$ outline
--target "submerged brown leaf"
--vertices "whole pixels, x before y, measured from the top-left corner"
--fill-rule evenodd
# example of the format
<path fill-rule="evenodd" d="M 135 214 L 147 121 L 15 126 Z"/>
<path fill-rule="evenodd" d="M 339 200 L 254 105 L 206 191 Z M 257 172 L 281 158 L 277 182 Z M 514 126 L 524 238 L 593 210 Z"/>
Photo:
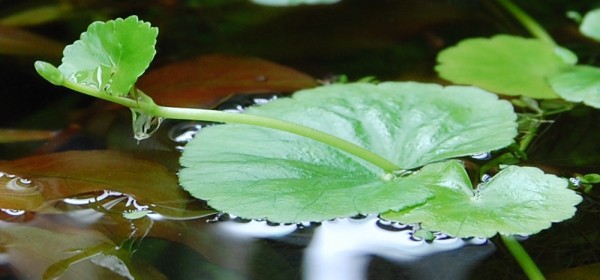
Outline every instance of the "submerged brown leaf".
<path fill-rule="evenodd" d="M 301 89 L 317 86 L 316 80 L 308 75 L 284 66 L 258 58 L 246 57 L 239 57 L 220 55 L 207 55 L 168 65 L 150 72 L 142 77 L 138 82 L 138 87 L 152 97 L 157 104 L 169 106 L 202 107 L 210 107 L 232 94 L 241 93 L 246 94 L 272 92 L 291 92 Z"/>
<path fill-rule="evenodd" d="M 64 2 L 51 4 L 43 3 L 39 3 L 38 6 L 32 7 L 9 15 L 1 19 L 0 20 L 0 24 L 10 26 L 32 26 L 51 22 L 63 18 L 68 15 L 72 8 L 72 7 L 68 2 Z"/>
<path fill-rule="evenodd" d="M 42 130 L 32 130 L 10 129 L 0 129 L 0 143 L 9 143 L 16 142 L 31 141 L 44 140 L 49 139 L 55 136 L 58 133 L 54 131 Z"/>
<path fill-rule="evenodd" d="M 7 180 L 14 180 L 4 175 L 0 181 L 0 208 L 6 208 L 28 210 L 35 210 L 40 207 L 43 201 L 52 201 L 76 196 L 82 194 L 107 190 L 119 192 L 133 196 L 138 202 L 153 205 L 153 210 L 170 215 L 182 208 L 190 198 L 179 186 L 177 177 L 166 168 L 158 163 L 141 159 L 126 153 L 114 151 L 71 151 L 30 157 L 0 163 L 0 171 L 17 176 L 25 180 L 25 187 L 26 193 L 21 189 L 11 188 Z M 23 185 L 21 181 L 13 181 L 13 183 Z"/>
<path fill-rule="evenodd" d="M 40 190 L 38 182 L 33 182 L 26 179 L 15 176 L 12 174 L 4 174 L 0 179 L 0 208 L 16 210 L 31 210 L 38 209 L 45 205 L 45 199 Z"/>
<path fill-rule="evenodd" d="M 596 262 L 597 263 L 590 264 L 568 269 L 553 273 L 548 275 L 548 279 L 554 280 L 565 279 L 585 280 L 588 279 L 592 280 L 593 279 L 598 279 L 598 275 L 600 275 L 600 263 Z"/>

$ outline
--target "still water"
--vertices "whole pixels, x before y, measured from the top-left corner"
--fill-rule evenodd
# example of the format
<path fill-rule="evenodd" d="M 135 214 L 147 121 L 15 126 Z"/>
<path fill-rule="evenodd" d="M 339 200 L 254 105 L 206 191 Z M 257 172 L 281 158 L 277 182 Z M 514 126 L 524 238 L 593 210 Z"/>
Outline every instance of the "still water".
<path fill-rule="evenodd" d="M 165 217 L 147 210 L 148 206 L 140 205 L 130 196 L 108 191 L 94 198 L 84 199 L 66 199 L 62 202 L 69 207 L 76 206 L 81 209 L 71 208 L 66 215 L 37 215 L 27 218 L 26 213 L 3 209 L 10 222 L 1 222 L 0 227 L 4 230 L 2 244 L 5 249 L 1 256 L 6 275 L 4 279 L 38 279 L 48 277 L 49 271 L 66 279 L 106 279 L 119 276 L 129 280 L 138 277 L 164 277 L 171 279 L 342 279 L 350 280 L 377 279 L 468 279 L 473 267 L 491 255 L 496 249 L 491 241 L 479 238 L 457 239 L 437 232 L 426 240 L 418 234 L 418 225 L 402 225 L 384 221 L 373 215 L 312 223 L 290 224 L 271 224 L 264 221 L 251 221 L 220 215 L 197 219 L 176 225 Z M 108 210 L 118 204 L 132 208 L 123 213 L 139 212 L 135 220 L 126 223 L 130 230 L 128 239 L 112 248 L 104 248 L 98 244 L 91 246 L 97 237 L 88 228 L 119 219 L 93 209 L 85 208 L 91 203 L 102 203 L 104 209 Z M 138 272 L 143 262 L 152 262 L 153 274 Z M 111 250 L 117 248 L 132 255 L 124 261 L 114 256 L 120 255 Z M 386 266 L 394 266 L 393 270 L 375 269 L 373 263 Z M 45 236 L 58 227 L 60 231 L 53 237 Z M 65 262 L 60 257 L 70 255 L 71 259 Z M 80 237 L 72 237 L 70 232 L 77 233 Z M 84 236 L 90 240 L 78 240 Z M 174 238 L 170 242 L 163 238 Z"/>
<path fill-rule="evenodd" d="M 381 80 L 408 80 L 440 82 L 433 70 L 436 53 L 463 38 L 501 33 L 522 34 L 523 30 L 489 1 L 392 1 L 344 0 L 324 6 L 267 7 L 240 0 L 216 1 L 189 0 L 149 1 L 141 4 L 118 1 L 49 1 L 40 6 L 39 1 L 0 1 L 0 19 L 23 12 L 25 22 L 8 28 L 5 20 L 0 26 L 0 39 L 1 128 L 47 131 L 45 140 L 0 144 L 0 159 L 7 160 L 74 150 L 118 150 L 158 163 L 174 177 L 179 167 L 177 160 L 186 143 L 208 123 L 165 121 L 154 136 L 140 142 L 133 139 L 129 112 L 50 85 L 38 77 L 32 67 L 34 60 L 45 59 L 58 65 L 63 44 L 75 40 L 90 22 L 135 14 L 159 27 L 160 32 L 154 68 L 212 53 L 258 57 L 279 63 L 309 74 L 321 83 L 373 76 Z M 112 190 L 101 185 L 78 192 L 80 185 L 56 184 L 56 180 L 38 181 L 0 170 L 0 198 L 5 197 L 0 208 L 0 279 L 345 279 L 525 279 L 524 275 L 512 257 L 497 239 L 458 239 L 439 233 L 422 232 L 417 225 L 402 225 L 381 220 L 373 215 L 302 224 L 271 224 L 264 221 L 250 221 L 211 212 L 205 204 L 184 194 L 169 196 L 145 185 L 137 186 L 141 193 Z M 527 163 L 564 177 L 600 171 L 600 113 L 581 106 L 550 121 L 540 129 L 540 139 L 532 143 Z M 560 280 L 575 276 L 554 274 L 571 268 L 597 264 L 600 259 L 599 191 L 593 190 L 584 198 L 575 217 L 521 241 L 543 272 Z M 529 1 L 521 4 L 574 50 L 583 50 L 580 60 L 595 62 L 598 55 L 573 35 L 570 23 L 564 16 L 566 10 L 584 11 L 595 5 L 597 1 Z M 230 96 L 232 92 L 205 98 L 193 105 L 234 112 L 243 112 L 247 106 L 266 103 L 291 92 L 252 91 L 252 96 Z M 24 37 L 13 36 L 15 29 L 45 36 L 53 41 L 27 41 L 28 48 L 13 44 Z M 491 159 L 488 153 L 468 160 L 480 165 Z M 272 76 L 256 76 L 256 82 L 271 82 Z M 35 211 L 19 209 L 27 201 Z M 217 74 L 209 79 L 222 82 Z M 142 135 L 157 128 L 151 125 Z M 45 162 L 35 162 L 36 167 L 45 166 Z M 144 194 L 153 199 L 140 201 Z"/>

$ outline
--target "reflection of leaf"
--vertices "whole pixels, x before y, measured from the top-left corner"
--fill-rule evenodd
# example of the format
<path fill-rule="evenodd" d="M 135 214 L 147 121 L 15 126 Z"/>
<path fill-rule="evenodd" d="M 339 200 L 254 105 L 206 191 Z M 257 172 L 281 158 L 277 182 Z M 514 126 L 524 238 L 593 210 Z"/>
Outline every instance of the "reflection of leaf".
<path fill-rule="evenodd" d="M 468 39 L 460 42 L 457 46 L 446 49 L 439 54 L 436 69 L 440 76 L 455 83 L 475 85 L 484 89 L 507 95 L 521 95 L 536 98 L 557 98 L 556 94 L 547 83 L 547 78 L 559 72 L 562 68 L 575 63 L 575 56 L 566 49 L 554 47 L 535 39 L 529 39 L 505 35 L 498 35 L 489 39 L 481 38 Z"/>
<path fill-rule="evenodd" d="M 453 166 L 445 171 L 445 184 L 436 186 L 426 186 L 436 194 L 424 204 L 417 207 L 396 212 L 391 211 L 383 214 L 383 218 L 405 223 L 421 223 L 423 228 L 428 230 L 441 231 L 456 237 L 491 237 L 497 233 L 511 235 L 517 234 L 524 235 L 531 235 L 549 227 L 551 223 L 564 220 L 573 216 L 576 210 L 574 206 L 581 201 L 581 197 L 567 188 L 568 184 L 566 180 L 552 175 L 548 175 L 536 168 L 511 166 L 501 171 L 488 182 L 482 184 L 473 190 L 463 167 L 457 162 L 453 162 Z"/>
<path fill-rule="evenodd" d="M 86 85 L 116 96 L 125 96 L 141 74 L 147 69 L 155 54 L 154 44 L 155 46 L 158 29 L 153 27 L 148 23 L 138 20 L 137 16 L 131 16 L 125 19 L 118 19 L 105 22 L 94 22 L 88 27 L 87 31 L 81 34 L 81 38 L 65 48 L 62 63 L 58 68 L 66 77 L 74 82 Z"/>
<path fill-rule="evenodd" d="M 268 129 L 243 125 L 222 125 L 204 128 L 187 147 L 181 160 L 184 169 L 179 173 L 182 185 L 196 197 L 207 200 L 210 205 L 220 210 L 248 218 L 266 218 L 276 221 L 293 221 L 316 220 L 396 209 L 423 202 L 429 195 L 414 187 L 428 179 L 422 174 L 390 181 L 381 180 L 381 171 L 368 163 L 331 147 L 302 137 Z M 497 149 L 509 145 L 516 134 L 515 115 L 509 103 L 498 99 L 495 95 L 470 87 L 442 87 L 435 85 L 412 83 L 383 83 L 378 85 L 366 84 L 333 85 L 299 92 L 289 99 L 280 99 L 260 107 L 248 110 L 248 114 L 263 115 L 295 122 L 324 131 L 369 149 L 403 168 L 412 169 L 434 161 Z"/>
<path fill-rule="evenodd" d="M 21 55 L 29 55 L 55 57 L 60 57 L 64 45 L 58 42 L 49 39 L 17 28 L 0 25 L 0 54 Z"/>
<path fill-rule="evenodd" d="M 297 90 L 316 86 L 316 81 L 309 76 L 290 68 L 257 58 L 216 55 L 209 55 L 169 65 L 152 71 L 140 78 L 138 86 L 155 100 L 158 104 L 170 106 L 210 106 L 232 94 L 239 93 L 287 92 L 292 92 Z"/>
<path fill-rule="evenodd" d="M 600 41 L 600 9 L 594 9 L 596 10 L 589 11 L 584 17 L 580 26 L 580 32 L 586 36 L 591 38 L 597 41 Z"/>
<path fill-rule="evenodd" d="M 575 102 L 582 102 L 587 105 L 597 108 L 600 108 L 600 68 L 588 66 L 574 66 L 550 78 L 549 82 L 554 90 L 563 98 L 568 101 Z"/>
<path fill-rule="evenodd" d="M 111 190 L 133 195 L 139 202 L 157 204 L 157 211 L 166 210 L 160 207 L 176 207 L 182 205 L 188 197 L 178 185 L 176 176 L 159 164 L 137 158 L 124 153 L 112 151 L 72 151 L 31 157 L 0 163 L 0 171 L 18 175 L 31 181 L 38 188 L 36 192 L 41 193 L 46 201 L 51 201 L 71 197 L 85 193 L 106 190 Z M 1 199 L 19 199 L 21 193 L 13 191 L 2 191 L 5 192 Z M 33 210 L 35 209 L 18 207 L 15 209 Z"/>
<path fill-rule="evenodd" d="M 26 9 L 9 15 L 0 19 L 0 25 L 19 26 L 30 26 L 43 24 L 63 18 L 68 15 L 72 8 L 70 4 L 66 2 L 54 3 L 50 4 L 46 3 L 41 3 L 34 7 L 30 7 Z"/>
<path fill-rule="evenodd" d="M 88 249 L 99 246 L 103 246 L 114 249 L 115 245 L 109 239 L 95 231 L 80 229 L 61 230 L 57 229 L 50 230 L 26 225 L 11 225 L 0 230 L 0 236 L 2 241 L 1 245 L 10 258 L 11 265 L 15 267 L 24 279 L 43 279 L 42 277 L 53 264 L 71 258 L 76 258 Z M 64 279 L 88 279 L 94 267 L 90 262 L 83 266 L 79 265 L 67 270 L 66 266 L 60 271 L 52 271 L 57 277 L 64 273 Z"/>
<path fill-rule="evenodd" d="M 572 110 L 564 113 L 558 118 L 553 123 L 544 133 L 543 138 L 547 141 L 538 141 L 527 154 L 530 161 L 558 168 L 564 172 L 573 168 L 581 170 L 588 170 L 597 171 L 600 164 L 600 133 L 596 133 L 600 128 L 600 111 L 586 106 L 578 106 Z M 571 171 L 567 173 L 574 173 L 577 171 Z"/>

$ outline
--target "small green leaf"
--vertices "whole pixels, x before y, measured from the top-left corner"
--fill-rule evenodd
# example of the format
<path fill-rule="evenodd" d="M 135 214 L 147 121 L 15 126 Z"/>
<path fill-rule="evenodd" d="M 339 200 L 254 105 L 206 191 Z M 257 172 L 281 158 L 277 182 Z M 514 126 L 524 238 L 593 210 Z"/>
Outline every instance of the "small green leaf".
<path fill-rule="evenodd" d="M 549 81 L 553 89 L 563 98 L 568 101 L 575 102 L 582 102 L 587 105 L 597 108 L 600 108 L 600 68 L 588 66 L 574 66 L 550 78 Z"/>
<path fill-rule="evenodd" d="M 118 19 L 105 22 L 95 22 L 90 25 L 86 32 L 82 33 L 80 39 L 65 48 L 62 64 L 57 68 L 71 81 L 91 87 L 114 96 L 126 96 L 138 77 L 142 75 L 152 60 L 155 54 L 154 44 L 155 46 L 158 29 L 143 21 L 138 20 L 137 16 L 131 16 L 125 19 Z"/>
<path fill-rule="evenodd" d="M 518 96 L 520 95 L 535 98 L 557 98 L 556 94 L 547 83 L 547 78 L 560 72 L 564 67 L 574 64 L 577 60 L 575 55 L 567 49 L 553 46 L 538 40 L 505 35 L 498 35 L 489 39 L 483 38 L 468 39 L 461 42 L 456 46 L 443 50 L 438 56 L 436 70 L 441 77 L 455 83 L 474 85 L 490 91 L 502 94 Z"/>
<path fill-rule="evenodd" d="M 581 24 L 579 28 L 581 33 L 584 35 L 597 41 L 600 41 L 600 9 L 597 9 L 590 11 L 585 15 Z"/>
<path fill-rule="evenodd" d="M 399 209 L 422 203 L 431 195 L 423 186 L 444 181 L 445 173 L 438 168 L 425 167 L 414 175 L 396 178 L 365 161 L 319 142 L 292 134 L 265 128 L 245 125 L 219 125 L 205 128 L 187 146 L 181 159 L 180 184 L 195 197 L 206 200 L 215 209 L 247 218 L 266 218 L 271 221 L 290 222 L 321 220 L 353 215 L 377 213 L 391 209 Z M 498 100 L 497 96 L 473 87 L 442 87 L 437 85 L 413 83 L 386 83 L 378 84 L 355 83 L 333 85 L 300 91 L 291 98 L 279 99 L 263 106 L 249 109 L 248 114 L 268 116 L 298 123 L 329 133 L 364 147 L 407 169 L 417 168 L 431 162 L 498 149 L 510 144 L 516 135 L 516 117 L 509 102 Z"/>
<path fill-rule="evenodd" d="M 463 167 L 456 161 L 453 168 L 449 169 L 447 174 L 455 174 L 448 177 L 446 185 L 430 187 L 435 193 L 434 198 L 423 205 L 397 212 L 391 211 L 384 214 L 383 218 L 404 223 L 420 223 L 424 229 L 443 232 L 456 237 L 491 237 L 497 233 L 509 235 L 531 235 L 551 226 L 551 222 L 558 222 L 572 217 L 576 210 L 574 206 L 581 201 L 581 197 L 569 189 L 567 180 L 553 175 L 544 174 L 541 170 L 536 168 L 511 166 L 504 169 L 490 180 L 473 189 Z"/>
<path fill-rule="evenodd" d="M 595 184 L 600 183 L 600 174 L 590 173 L 592 174 L 587 174 L 583 176 L 583 180 L 584 179 L 586 183 Z"/>

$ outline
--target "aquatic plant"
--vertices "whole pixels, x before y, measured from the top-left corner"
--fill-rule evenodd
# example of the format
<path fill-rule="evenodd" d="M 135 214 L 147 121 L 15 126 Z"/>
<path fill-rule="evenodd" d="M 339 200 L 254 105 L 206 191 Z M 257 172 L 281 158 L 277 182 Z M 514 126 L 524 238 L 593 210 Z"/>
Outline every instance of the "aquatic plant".
<path fill-rule="evenodd" d="M 62 64 L 58 67 L 39 61 L 35 63 L 36 70 L 51 83 L 128 107 L 132 110 L 134 134 L 139 141 L 147 138 L 157 129 L 164 118 L 196 120 L 227 123 L 204 128 L 186 148 L 181 159 L 180 184 L 195 197 L 206 201 L 217 210 L 248 218 L 284 222 L 316 221 L 362 214 L 380 214 L 383 218 L 405 223 L 420 223 L 424 229 L 443 232 L 458 237 L 491 237 L 499 233 L 532 278 L 541 275 L 527 257 L 512 236 L 534 234 L 574 215 L 576 205 L 582 198 L 571 190 L 567 179 L 548 174 L 535 167 L 501 166 L 495 175 L 474 186 L 459 157 L 503 149 L 514 143 L 517 136 L 517 115 L 509 102 L 498 99 L 497 95 L 473 86 L 443 86 L 411 82 L 353 83 L 326 85 L 297 92 L 290 98 L 282 98 L 240 114 L 209 110 L 160 106 L 134 85 L 155 56 L 154 45 L 159 30 L 133 16 L 123 19 L 92 23 L 79 40 L 65 48 Z M 574 79 L 586 79 L 592 88 L 594 71 L 575 64 L 575 55 L 566 49 L 557 47 L 550 39 L 526 39 L 502 35 L 490 39 L 473 39 L 441 53 L 437 69 L 443 77 L 458 83 L 469 83 L 497 93 L 542 99 L 560 96 L 569 101 L 583 100 L 593 106 L 595 97 L 579 97 L 582 90 L 569 84 Z M 493 168 L 522 156 L 533 134 L 531 130 L 518 142 L 519 147 L 499 157 Z M 502 54 L 515 47 L 523 51 L 500 58 L 507 63 L 495 66 L 480 48 L 493 49 Z M 531 63 L 516 75 L 509 72 L 522 57 L 531 57 Z M 534 107 L 537 101 L 525 98 L 513 104 Z M 510 2 L 503 1 L 515 14 L 523 16 Z M 537 117 L 548 116 L 548 112 L 541 109 Z M 506 79 L 497 80 L 498 74 Z"/>

